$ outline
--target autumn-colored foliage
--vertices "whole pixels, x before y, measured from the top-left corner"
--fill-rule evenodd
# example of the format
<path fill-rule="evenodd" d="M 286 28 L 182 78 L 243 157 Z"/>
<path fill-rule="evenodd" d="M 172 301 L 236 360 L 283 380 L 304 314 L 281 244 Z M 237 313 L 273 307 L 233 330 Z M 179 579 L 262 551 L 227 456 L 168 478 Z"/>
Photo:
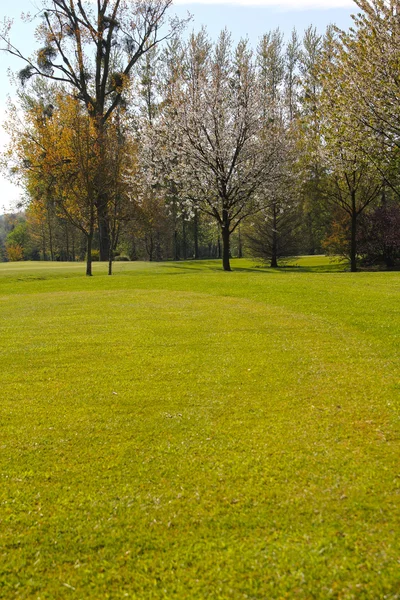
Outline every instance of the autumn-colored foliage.
<path fill-rule="evenodd" d="M 23 247 L 21 245 L 17 244 L 18 245 L 10 245 L 6 247 L 6 249 L 7 259 L 12 262 L 21 261 L 24 259 Z"/>

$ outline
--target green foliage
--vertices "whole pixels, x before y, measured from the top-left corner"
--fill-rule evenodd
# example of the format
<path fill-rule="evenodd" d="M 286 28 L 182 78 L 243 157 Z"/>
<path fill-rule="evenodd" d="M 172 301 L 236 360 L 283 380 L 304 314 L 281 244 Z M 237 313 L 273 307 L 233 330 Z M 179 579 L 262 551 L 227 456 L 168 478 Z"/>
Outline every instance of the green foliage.
<path fill-rule="evenodd" d="M 91 253 L 92 261 L 99 261 L 100 259 L 100 254 L 99 250 L 95 249 L 92 249 Z"/>
<path fill-rule="evenodd" d="M 6 239 L 6 244 L 9 246 L 14 246 L 18 245 L 22 247 L 26 247 L 29 241 L 29 236 L 27 228 L 27 224 L 26 221 L 20 221 L 15 227 L 8 235 Z"/>
<path fill-rule="evenodd" d="M 10 230 L 5 240 L 5 256 L 9 261 L 32 260 L 37 260 L 39 257 L 39 253 L 37 245 L 31 234 L 29 227 L 24 215 L 17 215 L 11 218 L 14 220 L 9 224 Z"/>
<path fill-rule="evenodd" d="M 94 264 L 94 278 L 82 277 L 82 264 L 0 264 L 1 450 L 0 596 L 6 598 L 110 598 L 199 600 L 217 598 L 373 600 L 398 597 L 399 516 L 399 292 L 399 273 L 341 273 L 320 256 L 279 272 L 255 268 L 249 261 L 232 261 L 234 273 L 224 274 L 218 261 L 163 264 L 118 263 L 115 278 L 107 277 L 105 264 Z"/>
<path fill-rule="evenodd" d="M 123 255 L 117 255 L 119 256 L 115 256 L 114 261 L 119 262 L 129 262 L 130 260 L 129 256 Z"/>

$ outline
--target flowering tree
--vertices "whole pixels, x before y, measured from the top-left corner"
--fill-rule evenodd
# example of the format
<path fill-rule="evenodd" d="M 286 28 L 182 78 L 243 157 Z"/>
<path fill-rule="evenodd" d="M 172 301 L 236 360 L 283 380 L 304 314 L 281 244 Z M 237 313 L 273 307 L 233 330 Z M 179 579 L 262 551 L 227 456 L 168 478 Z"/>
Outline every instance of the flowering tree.
<path fill-rule="evenodd" d="M 244 218 L 259 211 L 262 204 L 262 190 L 273 169 L 272 155 L 277 148 L 271 148 L 262 126 L 262 110 L 253 57 L 244 40 L 233 50 L 230 35 L 223 30 L 215 47 L 211 48 L 204 32 L 191 38 L 187 47 L 182 83 L 175 88 L 173 100 L 169 113 L 174 112 L 173 127 L 171 132 L 171 119 L 164 122 L 165 137 L 175 142 L 172 148 L 175 166 L 172 175 L 181 185 L 189 207 L 200 210 L 215 220 L 220 228 L 223 245 L 223 269 L 230 272 L 230 237 Z"/>

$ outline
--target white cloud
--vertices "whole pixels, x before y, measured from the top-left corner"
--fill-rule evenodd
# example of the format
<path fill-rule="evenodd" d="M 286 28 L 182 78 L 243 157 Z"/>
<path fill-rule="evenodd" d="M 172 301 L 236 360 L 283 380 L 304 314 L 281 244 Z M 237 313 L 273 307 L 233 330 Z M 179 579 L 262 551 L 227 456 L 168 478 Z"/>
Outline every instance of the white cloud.
<path fill-rule="evenodd" d="M 174 4 L 178 5 L 189 4 L 206 4 L 210 5 L 215 4 L 227 4 L 245 6 L 263 6 L 278 9 L 291 9 L 295 10 L 316 9 L 347 8 L 355 7 L 354 0 L 174 0 Z"/>

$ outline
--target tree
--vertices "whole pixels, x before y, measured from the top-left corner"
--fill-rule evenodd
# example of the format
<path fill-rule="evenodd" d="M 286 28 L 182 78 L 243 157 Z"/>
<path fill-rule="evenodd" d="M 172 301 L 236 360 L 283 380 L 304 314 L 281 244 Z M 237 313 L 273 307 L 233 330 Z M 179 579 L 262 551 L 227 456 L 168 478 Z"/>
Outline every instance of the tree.
<path fill-rule="evenodd" d="M 318 112 L 319 98 L 321 91 L 321 83 L 318 69 L 321 59 L 323 38 L 314 27 L 310 25 L 305 32 L 302 42 L 299 61 L 300 81 L 300 108 L 297 123 L 297 129 L 299 136 L 297 151 L 299 155 L 301 179 L 303 183 L 300 191 L 302 198 L 302 208 L 304 216 L 304 225 L 306 241 L 306 252 L 311 255 L 316 253 L 319 243 L 319 231 L 321 227 L 321 221 L 320 217 L 323 212 L 321 205 L 321 193 L 325 183 L 325 171 L 321 163 L 319 152 L 321 135 L 320 128 L 320 121 Z"/>
<path fill-rule="evenodd" d="M 182 24 L 176 20 L 170 21 L 170 30 L 164 35 L 160 32 L 166 20 L 166 13 L 173 0 L 98 0 L 96 4 L 86 0 L 46 0 L 40 13 L 41 21 L 37 29 L 37 37 L 42 45 L 33 59 L 24 56 L 13 44 L 10 37 L 11 21 L 6 21 L 0 37 L 5 43 L 5 50 L 23 60 L 27 65 L 19 74 L 22 83 L 36 76 L 59 82 L 71 90 L 74 96 L 85 108 L 94 128 L 98 160 L 96 170 L 94 202 L 98 220 L 101 260 L 107 260 L 109 255 L 108 198 L 103 185 L 104 164 L 106 160 L 104 152 L 104 140 L 106 133 L 106 125 L 117 108 L 124 101 L 134 67 L 139 60 L 162 40 L 175 33 Z"/>
<path fill-rule="evenodd" d="M 288 234 L 287 229 L 290 222 L 293 226 L 297 219 L 297 203 L 294 197 L 294 188 L 291 174 L 293 170 L 293 142 L 291 132 L 295 98 L 294 80 L 296 36 L 292 36 L 290 52 L 289 70 L 287 73 L 283 42 L 283 36 L 277 30 L 263 36 L 257 50 L 257 59 L 259 90 L 262 109 L 262 136 L 274 150 L 272 159 L 275 178 L 271 181 L 266 181 L 263 190 L 264 199 L 260 216 L 255 219 L 253 228 L 248 235 L 249 246 L 252 252 L 264 258 L 268 257 L 273 268 L 278 268 L 278 258 L 289 252 L 289 246 L 293 247 L 294 236 Z M 291 104 L 287 105 L 287 77 L 291 82 L 292 89 L 289 95 Z"/>
<path fill-rule="evenodd" d="M 348 32 L 338 31 L 338 39 L 336 44 L 337 60 L 336 74 L 337 78 L 336 94 L 349 115 L 348 126 L 351 131 L 363 130 L 364 141 L 363 150 L 369 160 L 380 174 L 384 182 L 400 197 L 400 189 L 398 183 L 398 171 L 400 147 L 400 67 L 398 59 L 400 51 L 400 6 L 398 0 L 354 0 L 362 11 L 353 17 L 354 25 Z"/>
<path fill-rule="evenodd" d="M 359 121 L 356 127 L 352 122 L 352 117 L 337 90 L 337 86 L 341 79 L 342 70 L 335 40 L 332 30 L 328 30 L 324 43 L 324 50 L 319 69 L 322 90 L 318 100 L 318 109 L 320 140 L 320 154 L 323 164 L 329 175 L 328 183 L 324 190 L 324 196 L 348 215 L 350 222 L 350 263 L 352 272 L 357 271 L 357 228 L 359 218 L 366 208 L 378 198 L 382 189 L 382 177 L 369 157 L 377 152 L 364 125 Z"/>
<path fill-rule="evenodd" d="M 50 210 L 65 218 L 85 236 L 87 244 L 87 262 L 86 275 L 92 275 L 91 260 L 92 243 L 96 225 L 95 203 L 96 193 L 96 169 L 97 165 L 96 142 L 97 131 L 92 121 L 82 110 L 81 103 L 70 97 L 65 98 L 58 95 L 54 98 L 56 105 L 51 105 L 51 110 L 45 108 L 41 102 L 31 102 L 26 108 L 24 121 L 21 129 L 14 127 L 11 131 L 12 136 L 8 154 L 13 161 L 13 171 L 21 180 L 30 197 L 36 206 L 41 206 L 44 213 L 49 215 Z M 50 229 L 50 251 L 53 259 L 54 255 Z"/>
<path fill-rule="evenodd" d="M 175 92 L 173 107 L 175 113 L 174 130 L 170 133 L 169 122 L 164 123 L 165 138 L 172 135 L 175 145 L 172 150 L 176 164 L 174 175 L 180 182 L 189 206 L 200 211 L 214 219 L 219 224 L 223 246 L 223 269 L 230 272 L 230 237 L 246 216 L 256 213 L 260 208 L 262 187 L 272 171 L 272 150 L 261 134 L 261 107 L 253 59 L 246 42 L 241 41 L 233 52 L 230 35 L 223 30 L 212 52 L 204 33 L 192 37 L 186 51 L 185 77 L 181 86 Z"/>
<path fill-rule="evenodd" d="M 285 100 L 289 121 L 292 123 L 298 114 L 299 108 L 299 87 L 300 81 L 299 72 L 299 68 L 301 56 L 301 44 L 296 30 L 293 30 L 289 41 L 286 48 L 285 57 Z"/>

